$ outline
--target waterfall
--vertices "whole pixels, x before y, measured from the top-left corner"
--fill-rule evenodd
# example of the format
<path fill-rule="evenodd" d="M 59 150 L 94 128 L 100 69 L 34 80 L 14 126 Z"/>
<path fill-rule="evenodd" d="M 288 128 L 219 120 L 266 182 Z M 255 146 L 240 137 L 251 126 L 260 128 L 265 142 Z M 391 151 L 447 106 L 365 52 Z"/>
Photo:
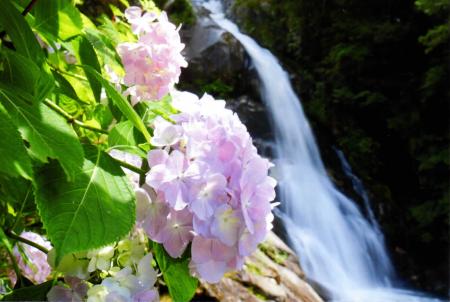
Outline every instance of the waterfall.
<path fill-rule="evenodd" d="M 343 152 L 337 148 L 333 147 L 340 161 L 342 169 L 344 173 L 350 180 L 352 184 L 353 190 L 360 196 L 364 203 L 364 208 L 367 217 L 369 221 L 372 225 L 376 232 L 381 236 L 379 240 L 384 240 L 383 236 L 380 230 L 378 223 L 372 210 L 370 200 L 368 195 L 361 180 L 353 173 L 352 169 Z"/>
<path fill-rule="evenodd" d="M 260 93 L 270 116 L 275 137 L 275 147 L 274 154 L 276 158 L 278 181 L 278 199 L 282 205 L 279 215 L 286 226 L 290 243 L 300 257 L 301 264 L 308 278 L 318 284 L 328 292 L 332 301 L 381 302 L 439 301 L 414 292 L 394 288 L 396 281 L 395 272 L 385 246 L 383 237 L 373 216 L 366 219 L 356 204 L 337 189 L 328 177 L 310 126 L 301 106 L 300 101 L 293 90 L 288 75 L 282 68 L 278 61 L 268 50 L 261 47 L 250 37 L 240 32 L 236 24 L 225 18 L 220 1 L 214 0 L 207 1 L 195 0 L 194 4 L 208 9 L 212 20 L 239 40 L 247 52 L 260 79 Z M 370 204 L 366 203 L 370 211 Z"/>

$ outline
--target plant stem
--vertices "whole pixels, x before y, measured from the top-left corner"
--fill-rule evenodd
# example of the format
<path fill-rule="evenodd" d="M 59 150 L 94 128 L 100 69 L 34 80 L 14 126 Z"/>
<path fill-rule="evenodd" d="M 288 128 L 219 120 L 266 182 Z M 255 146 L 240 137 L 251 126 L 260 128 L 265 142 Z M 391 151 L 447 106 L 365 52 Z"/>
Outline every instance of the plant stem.
<path fill-rule="evenodd" d="M 8 229 L 5 233 L 7 236 L 18 241 L 22 242 L 26 244 L 34 247 L 37 249 L 38 249 L 46 254 L 48 254 L 49 250 L 44 247 L 36 243 L 25 238 L 19 236 L 9 230 Z"/>
<path fill-rule="evenodd" d="M 93 131 L 104 134 L 108 134 L 109 132 L 107 131 L 93 126 L 87 125 L 71 116 L 70 114 L 63 110 L 63 109 L 53 102 L 47 99 L 43 101 L 45 102 L 44 103 L 53 110 L 63 116 L 69 123 L 77 125 L 80 127 Z"/>
<path fill-rule="evenodd" d="M 126 168 L 131 171 L 141 175 L 145 175 L 146 173 L 147 172 L 137 167 L 125 162 L 120 160 L 113 157 L 114 160 L 120 165 L 125 168 Z"/>
<path fill-rule="evenodd" d="M 88 81 L 87 78 L 84 77 L 77 74 L 72 73 L 62 70 L 57 67 L 52 65 L 53 64 L 49 64 L 52 69 L 61 74 L 64 74 L 71 77 L 75 78 L 79 80 L 86 81 Z"/>
<path fill-rule="evenodd" d="M 141 166 L 141 170 L 145 171 L 145 173 L 140 175 L 139 182 L 139 186 L 141 186 L 145 183 L 146 175 L 144 175 L 148 172 L 149 168 L 149 165 L 147 160 L 145 158 L 142 162 Z"/>

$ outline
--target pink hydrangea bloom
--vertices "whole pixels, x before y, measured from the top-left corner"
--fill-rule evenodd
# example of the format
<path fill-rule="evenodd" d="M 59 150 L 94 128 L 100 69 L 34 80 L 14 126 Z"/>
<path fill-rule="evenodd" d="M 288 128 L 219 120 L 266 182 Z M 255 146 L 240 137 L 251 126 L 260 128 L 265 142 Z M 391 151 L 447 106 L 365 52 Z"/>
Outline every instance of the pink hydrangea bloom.
<path fill-rule="evenodd" d="M 174 84 L 178 82 L 181 71 L 181 67 L 187 67 L 187 63 L 181 53 L 185 45 L 181 42 L 178 30 L 167 18 L 167 14 L 163 12 L 158 16 L 153 13 L 144 13 L 142 16 L 142 10 L 138 7 L 130 7 L 125 11 L 125 15 L 132 28 L 132 30 L 138 37 L 137 42 L 120 43 L 117 48 L 126 72 L 123 83 L 129 87 L 125 92 L 126 95 L 130 95 L 133 104 L 143 100 L 159 100 L 173 88 Z"/>
<path fill-rule="evenodd" d="M 13 251 L 15 258 L 16 256 L 17 263 L 23 275 L 31 281 L 35 283 L 41 283 L 46 281 L 52 270 L 47 261 L 47 255 L 43 252 L 36 248 L 23 243 L 17 243 Z M 52 247 L 49 241 L 48 241 L 38 234 L 33 232 L 23 232 L 20 236 L 50 250 Z M 16 273 L 12 272 L 10 278 L 13 284 L 17 279 Z"/>
<path fill-rule="evenodd" d="M 151 150 L 148 155 L 150 170 L 147 176 L 145 185 L 137 191 L 137 199 L 147 205 L 142 225 L 151 239 L 164 245 L 167 252 L 173 257 L 180 257 L 190 242 L 192 258 L 190 265 L 192 272 L 208 282 L 218 282 L 224 273 L 241 268 L 244 258 L 253 252 L 272 227 L 272 211 L 276 181 L 267 174 L 272 164 L 258 155 L 247 129 L 233 112 L 225 108 L 225 101 L 215 101 L 210 95 L 205 95 L 200 99 L 194 95 L 186 92 L 172 92 L 172 105 L 180 112 L 170 117 L 176 123 L 171 125 L 164 121 L 158 120 L 154 123 L 156 147 L 161 148 Z"/>

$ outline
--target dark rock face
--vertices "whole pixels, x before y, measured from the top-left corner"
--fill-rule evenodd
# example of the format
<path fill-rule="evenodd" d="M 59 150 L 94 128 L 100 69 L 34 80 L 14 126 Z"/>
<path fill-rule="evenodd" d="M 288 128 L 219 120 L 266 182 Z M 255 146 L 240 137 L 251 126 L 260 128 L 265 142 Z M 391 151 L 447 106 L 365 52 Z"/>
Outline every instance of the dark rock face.
<path fill-rule="evenodd" d="M 197 21 L 195 25 L 181 32 L 183 42 L 186 44 L 185 55 L 189 63 L 188 68 L 183 71 L 180 81 L 184 86 L 191 86 L 196 90 L 202 89 L 201 86 L 211 83 L 219 79 L 227 85 L 233 87 L 239 82 L 239 78 L 245 71 L 245 53 L 238 41 L 219 27 L 208 17 L 209 11 L 203 8 L 196 8 L 197 17 Z"/>
<path fill-rule="evenodd" d="M 197 20 L 196 24 L 186 29 L 181 32 L 183 42 L 186 44 L 185 55 L 189 64 L 188 68 L 184 69 L 181 75 L 179 89 L 191 91 L 201 95 L 206 92 L 217 98 L 225 98 L 227 102 L 227 107 L 236 112 L 256 140 L 266 140 L 271 139 L 271 130 L 265 108 L 260 99 L 258 89 L 259 84 L 256 74 L 252 69 L 248 58 L 243 47 L 233 36 L 216 25 L 209 17 L 209 11 L 204 8 L 196 8 Z"/>

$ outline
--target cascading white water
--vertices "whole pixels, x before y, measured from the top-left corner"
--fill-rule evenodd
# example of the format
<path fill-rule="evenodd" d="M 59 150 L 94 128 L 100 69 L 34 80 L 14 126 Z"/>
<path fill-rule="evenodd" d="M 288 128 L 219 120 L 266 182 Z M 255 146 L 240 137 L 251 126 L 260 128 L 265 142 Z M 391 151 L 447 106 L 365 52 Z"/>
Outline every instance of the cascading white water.
<path fill-rule="evenodd" d="M 293 90 L 288 75 L 282 68 L 277 60 L 268 50 L 261 47 L 250 37 L 241 33 L 236 25 L 224 17 L 221 1 L 213 0 L 207 1 L 195 0 L 193 4 L 203 6 L 211 11 L 210 17 L 222 28 L 232 34 L 244 47 L 251 59 L 260 79 L 260 88 L 261 96 L 268 109 L 276 139 L 275 150 L 279 185 L 278 199 L 282 204 L 281 218 L 285 224 L 290 242 L 300 257 L 301 264 L 308 278 L 319 284 L 328 291 L 333 301 L 377 302 L 412 301 L 438 301 L 413 292 L 394 289 L 395 273 L 384 244 L 384 239 L 374 219 L 375 224 L 367 221 L 353 201 L 338 191 L 328 177 L 311 129 L 302 109 L 300 101 Z"/>

